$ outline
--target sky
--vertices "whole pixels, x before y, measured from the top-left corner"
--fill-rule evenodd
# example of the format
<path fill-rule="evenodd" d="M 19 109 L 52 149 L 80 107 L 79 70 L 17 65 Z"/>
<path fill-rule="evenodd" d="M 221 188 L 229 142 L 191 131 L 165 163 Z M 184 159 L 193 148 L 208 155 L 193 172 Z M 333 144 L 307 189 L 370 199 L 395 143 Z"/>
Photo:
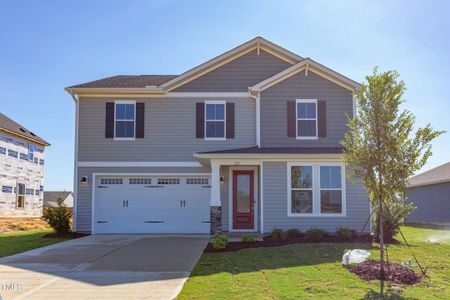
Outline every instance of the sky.
<path fill-rule="evenodd" d="M 16 1 L 0 1 L 0 111 L 51 143 L 45 154 L 45 190 L 73 190 L 74 104 L 72 98 L 64 91 L 64 87 L 119 74 L 179 74 L 257 36 L 261 36 L 304 57 L 309 57 L 359 82 L 378 65 L 380 71 L 397 70 L 407 86 L 403 107 L 411 110 L 416 117 L 416 128 L 430 123 L 437 130 L 450 130 L 450 102 L 448 89 L 450 85 L 450 1 L 298 1 L 241 1 L 175 1 L 171 0 L 151 1 L 82 1 Z M 450 132 L 441 136 L 433 142 L 433 155 L 421 172 L 449 161 Z"/>

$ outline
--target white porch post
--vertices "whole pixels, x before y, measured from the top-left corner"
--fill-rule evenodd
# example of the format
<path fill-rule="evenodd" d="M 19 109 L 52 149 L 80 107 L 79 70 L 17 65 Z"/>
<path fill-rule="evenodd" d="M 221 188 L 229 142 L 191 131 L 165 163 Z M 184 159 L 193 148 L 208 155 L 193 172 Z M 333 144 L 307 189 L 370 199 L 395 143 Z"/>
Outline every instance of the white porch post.
<path fill-rule="evenodd" d="M 220 190 L 220 164 L 212 163 L 211 166 L 211 193 L 210 206 L 216 206 L 221 207 Z"/>

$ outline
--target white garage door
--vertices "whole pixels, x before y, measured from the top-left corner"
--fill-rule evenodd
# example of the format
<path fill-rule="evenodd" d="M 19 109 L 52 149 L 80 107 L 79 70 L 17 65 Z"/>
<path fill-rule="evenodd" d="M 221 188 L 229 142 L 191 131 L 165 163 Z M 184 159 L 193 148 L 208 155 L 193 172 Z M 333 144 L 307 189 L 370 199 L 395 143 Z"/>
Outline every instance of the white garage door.
<path fill-rule="evenodd" d="M 210 229 L 209 221 L 210 217 L 209 205 L 210 191 L 210 177 L 188 176 L 179 177 L 167 176 L 103 176 L 96 178 L 94 209 L 94 233 L 209 233 Z"/>

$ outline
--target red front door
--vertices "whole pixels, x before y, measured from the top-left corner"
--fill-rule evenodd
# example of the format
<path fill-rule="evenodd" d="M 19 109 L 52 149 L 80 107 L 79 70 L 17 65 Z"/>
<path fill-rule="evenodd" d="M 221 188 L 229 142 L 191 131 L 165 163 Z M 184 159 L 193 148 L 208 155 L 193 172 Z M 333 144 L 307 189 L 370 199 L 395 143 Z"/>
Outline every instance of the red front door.
<path fill-rule="evenodd" d="M 233 229 L 254 229 L 254 171 L 240 171 L 233 171 Z"/>

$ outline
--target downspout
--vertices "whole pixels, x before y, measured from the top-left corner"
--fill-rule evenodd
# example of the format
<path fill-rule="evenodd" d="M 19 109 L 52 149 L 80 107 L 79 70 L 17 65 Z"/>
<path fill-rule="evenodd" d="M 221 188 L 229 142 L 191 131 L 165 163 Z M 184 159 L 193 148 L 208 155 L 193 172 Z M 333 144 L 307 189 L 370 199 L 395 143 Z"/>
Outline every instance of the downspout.
<path fill-rule="evenodd" d="M 77 230 L 77 204 L 78 202 L 77 194 L 78 187 L 77 189 L 78 179 L 78 132 L 79 110 L 79 99 L 78 95 L 74 94 L 73 92 L 69 92 L 75 103 L 75 132 L 74 155 L 74 170 L 73 193 L 74 204 L 73 211 L 73 231 L 76 232 Z"/>
<path fill-rule="evenodd" d="M 250 86 L 248 89 L 248 93 L 249 97 L 255 99 L 256 109 L 256 144 L 259 149 L 260 147 L 260 94 L 258 91 L 255 97 L 252 93 Z"/>

